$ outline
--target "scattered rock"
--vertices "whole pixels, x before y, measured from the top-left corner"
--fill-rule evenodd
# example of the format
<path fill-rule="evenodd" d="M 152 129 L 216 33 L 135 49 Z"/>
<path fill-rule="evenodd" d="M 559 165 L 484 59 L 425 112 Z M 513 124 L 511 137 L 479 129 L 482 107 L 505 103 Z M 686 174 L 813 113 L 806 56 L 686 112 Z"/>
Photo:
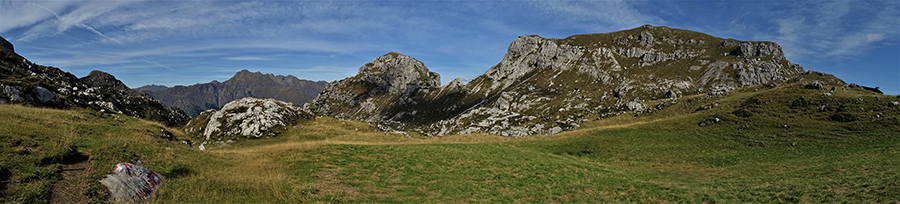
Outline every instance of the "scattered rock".
<path fill-rule="evenodd" d="M 792 142 L 791 145 L 793 147 L 797 145 L 797 143 L 796 142 Z"/>
<path fill-rule="evenodd" d="M 678 94 L 675 92 L 671 90 L 668 90 L 666 93 L 665 97 L 669 99 L 673 99 L 678 98 Z"/>
<path fill-rule="evenodd" d="M 151 133 L 153 136 L 170 141 L 174 141 L 176 139 L 174 135 L 170 132 L 168 131 L 164 128 L 160 128 L 160 133 Z M 148 130 L 147 130 L 148 132 L 150 131 Z"/>
<path fill-rule="evenodd" d="M 626 108 L 627 106 L 628 110 L 639 112 L 645 109 L 645 107 L 642 103 L 633 101 L 629 101 L 631 102 L 626 103 Z"/>
<path fill-rule="evenodd" d="M 817 80 L 814 80 L 807 84 L 805 87 L 809 89 L 824 89 L 824 84 Z"/>
<path fill-rule="evenodd" d="M 163 178 L 157 174 L 144 167 L 129 163 L 120 163 L 115 166 L 113 173 L 107 176 L 99 182 L 108 188 L 110 194 L 109 197 L 110 201 L 125 203 L 142 203 L 149 202 L 152 197 L 163 183 Z"/>
<path fill-rule="evenodd" d="M 896 101 L 891 101 L 889 104 L 889 106 L 900 106 L 900 102 Z"/>
<path fill-rule="evenodd" d="M 700 122 L 698 125 L 701 127 L 705 127 L 706 125 L 706 123 L 704 122 Z"/>

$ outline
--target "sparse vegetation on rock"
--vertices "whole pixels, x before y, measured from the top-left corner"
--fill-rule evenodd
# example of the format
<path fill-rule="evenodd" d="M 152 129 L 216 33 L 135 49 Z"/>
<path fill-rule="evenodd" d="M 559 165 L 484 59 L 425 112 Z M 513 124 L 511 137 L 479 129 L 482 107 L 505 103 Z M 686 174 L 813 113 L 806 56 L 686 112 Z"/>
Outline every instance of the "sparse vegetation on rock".
<path fill-rule="evenodd" d="M 632 112 L 637 114 L 657 111 L 657 104 L 671 103 L 686 95 L 700 94 L 721 95 L 738 88 L 788 80 L 806 72 L 803 68 L 786 60 L 780 46 L 771 42 L 744 42 L 731 39 L 723 39 L 696 32 L 650 25 L 619 32 L 570 36 L 564 39 L 549 39 L 538 36 L 521 36 L 511 43 L 502 61 L 477 78 L 464 85 L 459 81 L 437 88 L 439 76 L 435 73 L 428 72 L 423 63 L 396 53 L 389 53 L 361 67 L 357 76 L 330 83 L 324 92 L 307 107 L 311 112 L 326 116 L 363 121 L 380 124 L 384 127 L 418 132 L 428 135 L 444 135 L 474 133 L 488 133 L 509 136 L 525 136 L 535 134 L 553 134 L 578 127 L 581 122 Z"/>
<path fill-rule="evenodd" d="M 148 119 L 161 122 L 169 126 L 182 126 L 190 119 L 180 110 L 165 105 L 147 95 L 136 92 L 130 89 L 110 74 L 100 71 L 92 71 L 89 75 L 79 79 L 73 75 L 54 67 L 42 66 L 31 62 L 4 46 L 0 46 L 0 104 L 6 103 L 21 104 L 32 106 L 57 108 L 86 107 L 98 110 L 119 112 L 129 116 Z"/>
<path fill-rule="evenodd" d="M 230 140 L 237 140 L 251 138 L 272 137 L 303 120 L 311 119 L 313 116 L 300 108 L 289 102 L 278 101 L 273 99 L 258 99 L 249 97 L 230 102 L 224 106 L 221 110 L 209 110 L 205 111 L 199 116 L 193 119 L 185 128 L 185 132 L 199 137 L 203 144 L 207 144 L 214 143 L 220 145 Z"/>

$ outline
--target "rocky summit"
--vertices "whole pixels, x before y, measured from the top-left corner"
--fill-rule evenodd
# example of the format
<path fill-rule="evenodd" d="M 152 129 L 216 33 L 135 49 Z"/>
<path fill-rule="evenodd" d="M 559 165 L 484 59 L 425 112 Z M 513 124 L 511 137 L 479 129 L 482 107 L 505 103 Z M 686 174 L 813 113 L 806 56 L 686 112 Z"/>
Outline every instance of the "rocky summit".
<path fill-rule="evenodd" d="M 246 97 L 268 98 L 300 104 L 309 102 L 322 91 L 327 82 L 303 80 L 291 75 L 285 76 L 281 75 L 265 74 L 258 72 L 251 72 L 247 70 L 241 70 L 230 79 L 224 82 L 213 81 L 209 83 L 197 84 L 189 86 L 182 86 L 168 87 L 153 85 L 136 88 L 135 90 L 146 93 L 168 105 L 178 107 L 191 117 L 195 117 L 205 110 L 212 109 L 221 109 L 228 102 Z"/>
<path fill-rule="evenodd" d="M 221 145 L 227 142 L 241 139 L 267 137 L 275 136 L 283 130 L 296 124 L 302 120 L 313 118 L 312 114 L 302 110 L 301 108 L 291 103 L 270 99 L 260 99 L 247 97 L 227 103 L 221 110 L 209 110 L 205 111 L 191 121 L 185 128 L 186 133 L 202 138 L 204 144 L 209 144 L 213 143 Z"/>
<path fill-rule="evenodd" d="M 803 68 L 786 60 L 780 46 L 774 42 L 746 41 L 719 38 L 693 31 L 645 25 L 634 29 L 609 33 L 577 35 L 559 39 L 536 36 L 521 36 L 511 43 L 503 60 L 466 85 L 457 79 L 440 88 L 439 75 L 428 71 L 424 64 L 410 57 L 391 52 L 361 67 L 358 75 L 330 83 L 321 94 L 306 107 L 313 113 L 340 118 L 366 121 L 386 127 L 419 132 L 426 135 L 442 135 L 476 133 L 488 133 L 509 136 L 525 136 L 533 134 L 552 134 L 579 127 L 581 122 L 631 112 L 638 114 L 652 112 L 677 102 L 682 96 L 699 94 L 720 95 L 741 87 L 764 84 L 792 79 L 805 72 Z"/>
<path fill-rule="evenodd" d="M 165 105 L 147 95 L 131 90 L 120 81 L 110 74 L 100 71 L 92 71 L 89 75 L 79 79 L 70 73 L 63 71 L 58 68 L 38 65 L 28 60 L 14 52 L 10 43 L 4 39 L 0 38 L 0 80 L 0 104 L 8 103 L 23 104 L 27 106 L 48 107 L 56 108 L 83 107 L 104 111 L 118 112 L 129 116 L 157 121 L 161 122 L 169 126 L 177 126 L 184 125 L 190 119 L 180 110 Z"/>
<path fill-rule="evenodd" d="M 400 113 L 408 107 L 422 101 L 422 97 L 440 86 L 440 76 L 436 73 L 432 72 L 421 62 L 411 57 L 392 52 L 377 58 L 359 68 L 359 73 L 355 76 L 329 83 L 320 95 L 304 107 L 314 113 L 338 118 L 365 121 L 372 123 L 402 120 L 405 115 Z"/>

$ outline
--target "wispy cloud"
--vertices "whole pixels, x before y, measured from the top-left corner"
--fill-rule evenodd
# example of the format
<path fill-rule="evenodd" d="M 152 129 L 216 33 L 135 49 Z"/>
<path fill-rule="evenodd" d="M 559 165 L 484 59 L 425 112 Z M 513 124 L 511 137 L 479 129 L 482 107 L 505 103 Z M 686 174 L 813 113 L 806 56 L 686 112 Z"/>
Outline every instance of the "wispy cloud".
<path fill-rule="evenodd" d="M 610 0 L 606 1 L 540 1 L 536 4 L 546 10 L 545 15 L 560 15 L 562 20 L 567 20 L 576 22 L 580 25 L 588 27 L 589 29 L 618 30 L 633 28 L 645 24 L 655 24 L 660 25 L 665 24 L 664 20 L 659 18 L 655 15 L 641 12 L 634 4 L 648 3 L 639 1 Z M 568 23 L 565 25 L 573 25 Z"/>
<path fill-rule="evenodd" d="M 791 57 L 798 57 L 817 60 L 845 60 L 866 54 L 886 40 L 896 44 L 900 35 L 900 17 L 897 2 L 882 1 L 862 2 L 840 1 L 833 1 L 814 5 L 807 9 L 798 9 L 788 13 L 776 13 L 772 21 L 777 31 L 774 39 L 785 47 L 786 53 Z M 806 8 L 798 5 L 797 8 Z M 768 34 L 759 34 L 763 36 Z"/>
<path fill-rule="evenodd" d="M 262 61 L 271 60 L 271 59 L 263 57 L 254 57 L 246 56 L 242 57 L 238 56 L 240 57 L 223 57 L 222 59 L 228 60 L 239 61 Z"/>
<path fill-rule="evenodd" d="M 12 41 L 20 52 L 35 61 L 65 68 L 69 71 L 83 73 L 92 69 L 104 69 L 127 73 L 158 76 L 174 73 L 182 73 L 172 77 L 191 85 L 199 80 L 183 72 L 209 72 L 224 76 L 244 68 L 276 73 L 295 74 L 302 78 L 334 80 L 355 74 L 359 66 L 391 50 L 415 57 L 443 75 L 446 82 L 455 77 L 470 77 L 482 73 L 501 59 L 509 44 L 516 36 L 536 34 L 541 36 L 561 38 L 576 34 L 611 32 L 649 24 L 696 30 L 718 36 L 749 40 L 770 40 L 781 44 L 789 58 L 819 61 L 854 59 L 881 46 L 896 46 L 900 37 L 898 1 L 882 1 L 768 2 L 764 4 L 742 1 L 715 2 L 705 1 L 636 1 L 614 0 L 591 1 L 573 0 L 532 1 L 177 1 L 0 1 L 0 34 Z M 155 83 L 152 78 L 122 76 L 130 83 Z"/>

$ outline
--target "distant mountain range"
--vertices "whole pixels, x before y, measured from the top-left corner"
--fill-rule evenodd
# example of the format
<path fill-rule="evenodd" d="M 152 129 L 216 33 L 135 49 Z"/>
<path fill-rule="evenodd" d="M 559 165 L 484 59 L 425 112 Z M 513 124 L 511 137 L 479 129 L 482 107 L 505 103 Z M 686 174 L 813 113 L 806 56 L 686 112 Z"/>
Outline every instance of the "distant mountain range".
<path fill-rule="evenodd" d="M 224 82 L 213 81 L 209 83 L 198 84 L 187 86 L 179 86 L 169 87 L 158 85 L 149 85 L 136 88 L 133 90 L 146 93 L 165 104 L 177 107 L 185 112 L 188 116 L 195 117 L 205 110 L 214 109 L 219 110 L 228 102 L 246 97 L 263 98 L 269 98 L 301 105 L 312 100 L 323 90 L 327 82 L 323 81 L 316 82 L 307 80 L 302 80 L 290 75 L 286 76 L 269 74 L 263 74 L 259 72 L 251 72 L 247 70 L 241 70 L 228 80 Z"/>

